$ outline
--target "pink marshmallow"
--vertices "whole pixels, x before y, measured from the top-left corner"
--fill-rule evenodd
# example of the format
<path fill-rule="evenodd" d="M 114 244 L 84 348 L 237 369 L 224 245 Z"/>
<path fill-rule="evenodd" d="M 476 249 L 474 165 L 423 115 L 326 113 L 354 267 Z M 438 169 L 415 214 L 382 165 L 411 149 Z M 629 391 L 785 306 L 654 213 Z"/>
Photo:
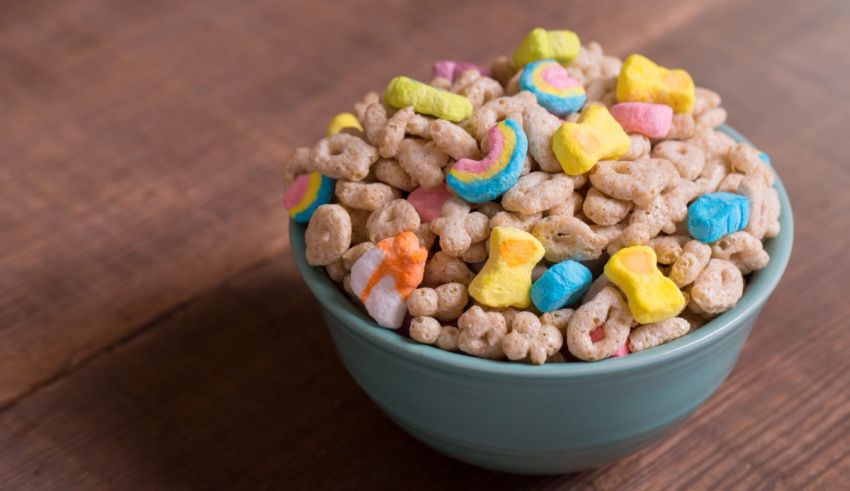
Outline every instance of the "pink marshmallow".
<path fill-rule="evenodd" d="M 438 77 L 447 79 L 453 82 L 465 71 L 470 69 L 474 69 L 484 76 L 489 76 L 490 72 L 489 69 L 483 67 L 475 64 L 464 62 L 458 62 L 450 60 L 440 60 L 434 63 L 432 73 L 434 78 Z"/>
<path fill-rule="evenodd" d="M 630 351 L 628 347 L 628 341 L 612 356 L 615 357 L 620 357 L 628 355 Z"/>
<path fill-rule="evenodd" d="M 644 135 L 650 138 L 662 138 L 666 136 L 670 129 L 672 122 L 673 110 L 669 105 L 640 102 L 624 102 L 613 105 L 610 109 L 611 115 L 618 121 L 625 131 Z"/>
<path fill-rule="evenodd" d="M 436 218 L 441 216 L 442 207 L 444 202 L 453 196 L 444 183 L 436 187 L 428 188 L 419 187 L 415 189 L 408 195 L 407 199 L 414 207 L 418 213 L 422 222 L 429 222 Z"/>

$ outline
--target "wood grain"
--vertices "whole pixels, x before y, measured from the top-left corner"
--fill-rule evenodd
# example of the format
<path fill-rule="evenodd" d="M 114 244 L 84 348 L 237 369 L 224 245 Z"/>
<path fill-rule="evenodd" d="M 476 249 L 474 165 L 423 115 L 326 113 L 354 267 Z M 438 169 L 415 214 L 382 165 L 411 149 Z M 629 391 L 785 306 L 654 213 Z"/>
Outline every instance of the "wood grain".
<path fill-rule="evenodd" d="M 837 0 L 656 2 L 652 3 L 494 2 L 486 10 L 479 3 L 359 1 L 333 5 L 306 1 L 117 2 L 84 0 L 64 2 L 0 2 L 0 245 L 0 395 L 0 489 L 410 488 L 581 489 L 849 489 L 850 481 L 850 333 L 847 329 L 850 264 L 844 256 L 850 234 L 850 177 L 845 154 L 850 72 L 850 4 Z M 453 57 L 483 61 L 511 49 L 524 32 L 537 25 L 568 25 L 619 56 L 638 50 L 670 66 L 686 66 L 700 84 L 721 92 L 732 124 L 771 154 L 793 201 L 797 232 L 792 262 L 731 376 L 715 396 L 667 440 L 609 467 L 569 476 L 528 478 L 487 473 L 443 457 L 402 433 L 361 393 L 342 367 L 289 258 L 278 179 L 281 159 L 297 145 L 314 141 L 329 117 L 399 72 L 424 78 L 430 59 Z"/>

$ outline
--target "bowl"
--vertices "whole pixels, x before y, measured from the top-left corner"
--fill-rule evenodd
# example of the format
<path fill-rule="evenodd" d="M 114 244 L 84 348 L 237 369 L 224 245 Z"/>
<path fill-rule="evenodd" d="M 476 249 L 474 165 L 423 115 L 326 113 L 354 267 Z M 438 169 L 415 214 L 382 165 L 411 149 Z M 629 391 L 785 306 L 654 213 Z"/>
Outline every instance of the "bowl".
<path fill-rule="evenodd" d="M 481 359 L 420 344 L 373 323 L 327 276 L 322 268 L 309 267 L 304 256 L 304 225 L 290 223 L 290 238 L 293 254 L 301 274 L 320 304 L 323 315 L 340 357 L 355 380 L 384 413 L 407 432 L 438 451 L 465 462 L 493 470 L 524 474 L 555 474 L 583 470 L 615 461 L 660 439 L 710 397 L 733 369 L 742 347 L 765 304 L 783 274 L 791 252 L 793 237 L 793 219 L 788 197 L 778 178 L 776 182 L 782 209 L 780 234 L 764 245 L 772 258 L 766 268 L 751 275 L 745 294 L 736 306 L 694 332 L 651 350 L 600 361 L 550 364 L 539 366 Z M 738 141 L 747 141 L 733 129 L 724 125 L 720 129 Z"/>

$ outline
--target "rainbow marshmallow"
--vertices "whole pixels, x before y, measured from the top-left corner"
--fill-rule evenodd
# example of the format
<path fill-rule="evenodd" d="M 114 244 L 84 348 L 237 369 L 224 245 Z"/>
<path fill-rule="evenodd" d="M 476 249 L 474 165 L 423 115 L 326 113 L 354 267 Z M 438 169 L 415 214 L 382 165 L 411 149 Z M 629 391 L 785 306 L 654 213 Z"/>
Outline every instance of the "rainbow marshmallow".
<path fill-rule="evenodd" d="M 307 223 L 316 209 L 320 206 L 329 203 L 333 197 L 335 181 L 332 179 L 317 172 L 299 175 L 284 195 L 284 204 L 288 211 L 291 218 L 299 223 Z"/>
<path fill-rule="evenodd" d="M 469 202 L 480 203 L 492 200 L 500 196 L 514 185 L 522 172 L 528 145 L 527 138 L 521 126 L 516 122 L 509 119 L 492 126 L 488 134 L 489 152 L 482 160 L 462 159 L 454 164 L 446 178 L 447 184 L 459 196 Z"/>
<path fill-rule="evenodd" d="M 583 107 L 587 99 L 583 86 L 576 80 L 569 76 L 565 68 L 559 63 L 554 60 L 541 60 L 526 64 L 519 79 L 520 90 L 528 90 L 535 95 L 539 104 L 553 114 L 561 116 L 578 111 Z"/>

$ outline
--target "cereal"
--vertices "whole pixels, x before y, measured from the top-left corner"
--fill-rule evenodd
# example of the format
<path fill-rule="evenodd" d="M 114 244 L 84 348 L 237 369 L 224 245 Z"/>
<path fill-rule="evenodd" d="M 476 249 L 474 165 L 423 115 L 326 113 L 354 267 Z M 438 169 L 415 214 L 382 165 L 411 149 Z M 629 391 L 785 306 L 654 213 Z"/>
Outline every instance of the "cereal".
<path fill-rule="evenodd" d="M 333 179 L 327 177 L 317 172 L 312 172 L 297 177 L 284 195 L 284 203 L 291 218 L 298 223 L 307 223 L 315 211 L 320 206 L 328 203 L 332 200 L 334 183 Z"/>
<path fill-rule="evenodd" d="M 348 113 L 340 113 L 332 118 L 327 128 L 326 136 L 331 136 L 341 132 L 346 129 L 353 129 L 359 131 L 363 131 L 363 128 L 358 119 L 354 114 Z"/>
<path fill-rule="evenodd" d="M 657 322 L 671 318 L 679 314 L 686 305 L 684 297 L 676 285 L 658 270 L 655 252 L 648 246 L 633 246 L 622 249 L 612 256 L 606 264 L 604 270 L 605 276 L 623 291 L 627 298 L 630 312 L 639 323 L 646 324 Z"/>
<path fill-rule="evenodd" d="M 647 205 L 666 188 L 678 178 L 678 174 L 672 164 L 663 159 L 647 159 L 634 161 L 616 161 L 608 160 L 600 162 L 590 175 L 590 180 L 594 187 L 607 195 L 620 200 L 632 201 L 639 205 Z"/>
<path fill-rule="evenodd" d="M 369 217 L 367 223 L 368 237 L 371 242 L 376 243 L 384 239 L 395 236 L 405 231 L 415 232 L 418 228 L 420 224 L 420 219 L 414 207 L 408 201 L 401 199 L 396 199 L 383 205 L 372 213 Z"/>
<path fill-rule="evenodd" d="M 523 116 L 523 124 L 528 140 L 528 152 L 538 164 L 543 171 L 550 172 L 562 172 L 561 166 L 552 149 L 552 137 L 563 122 L 556 116 L 537 105 L 532 105 L 525 109 Z"/>
<path fill-rule="evenodd" d="M 547 30 L 540 28 L 536 28 L 528 33 L 512 56 L 513 66 L 518 68 L 535 61 L 545 59 L 551 59 L 566 65 L 578 57 L 580 44 L 578 34 L 568 30 Z"/>
<path fill-rule="evenodd" d="M 761 241 L 745 231 L 741 231 L 727 235 L 711 245 L 711 257 L 728 260 L 736 266 L 745 275 L 758 270 L 762 269 L 767 266 L 770 258 L 764 249 Z"/>
<path fill-rule="evenodd" d="M 353 266 L 351 272 L 351 288 L 366 308 L 368 312 L 379 325 L 392 329 L 400 327 L 407 312 L 406 298 L 422 281 L 428 251 L 419 245 L 419 239 L 411 232 L 402 232 L 396 236 L 379 241 L 374 248 L 364 253 Z"/>
<path fill-rule="evenodd" d="M 614 287 L 606 286 L 589 301 L 580 306 L 570 318 L 566 329 L 566 340 L 569 351 L 576 358 L 587 361 L 593 361 L 611 357 L 615 355 L 627 341 L 633 319 L 621 294 Z M 598 340 L 592 340 L 591 333 L 601 326 L 604 337 Z"/>
<path fill-rule="evenodd" d="M 743 294 L 744 282 L 743 277 L 739 269 L 729 261 L 721 259 L 711 259 L 706 267 L 699 273 L 690 290 L 691 308 L 695 307 L 700 312 L 710 314 L 718 314 L 726 311 L 736 304 Z"/>
<path fill-rule="evenodd" d="M 695 93 L 693 80 L 685 70 L 679 69 L 667 69 L 656 64 L 644 56 L 637 54 L 631 54 L 624 62 L 618 78 L 617 89 L 617 97 L 619 101 L 660 103 L 669 105 L 676 113 L 691 113 L 694 107 Z"/>
<path fill-rule="evenodd" d="M 475 203 L 480 203 L 497 198 L 517 182 L 521 172 L 527 149 L 527 140 L 520 124 L 508 119 L 492 127 L 488 135 L 490 147 L 488 154 L 481 160 L 462 159 L 454 164 L 446 177 L 449 187 L 465 200 Z"/>
<path fill-rule="evenodd" d="M 442 168 L 448 164 L 448 157 L 435 143 L 413 138 L 406 138 L 400 143 L 397 158 L 402 169 L 422 187 L 434 187 L 440 185 L 444 179 Z"/>
<path fill-rule="evenodd" d="M 485 137 L 494 125 L 501 121 L 508 119 L 515 119 L 518 123 L 522 121 L 524 111 L 529 107 L 536 105 L 536 97 L 526 90 L 515 95 L 500 97 L 488 102 L 476 110 L 469 122 L 468 127 L 471 133 L 476 139 L 481 140 Z"/>
<path fill-rule="evenodd" d="M 688 333 L 690 329 L 690 325 L 687 320 L 680 317 L 676 317 L 659 322 L 642 325 L 632 330 L 628 337 L 628 347 L 631 352 L 637 352 L 661 345 L 680 337 Z"/>
<path fill-rule="evenodd" d="M 504 352 L 501 345 L 502 341 L 508 330 L 505 318 L 497 312 L 485 312 L 480 306 L 473 306 L 458 318 L 458 327 L 459 331 L 457 341 L 458 348 L 462 351 L 471 355 L 484 358 L 497 359 L 504 358 Z"/>
<path fill-rule="evenodd" d="M 559 262 L 568 259 L 579 261 L 598 259 L 609 242 L 580 219 L 570 216 L 549 216 L 540 220 L 532 229 L 532 234 L 538 239 L 545 249 L 545 258 L 552 262 Z"/>
<path fill-rule="evenodd" d="M 310 219 L 305 233 L 306 255 L 307 263 L 313 266 L 327 265 L 341 258 L 348 249 L 351 242 L 351 221 L 348 213 L 340 205 L 327 204 L 318 207 Z"/>
<path fill-rule="evenodd" d="M 507 358 L 514 361 L 527 360 L 536 365 L 544 364 L 549 357 L 558 352 L 563 344 L 562 334 L 554 325 L 542 324 L 536 316 L 530 312 L 518 312 L 511 324 L 511 331 L 503 337 L 501 343 L 502 349 Z"/>
<path fill-rule="evenodd" d="M 377 180 L 403 191 L 412 191 L 419 185 L 401 166 L 396 159 L 380 159 L 371 167 Z"/>
<path fill-rule="evenodd" d="M 332 136 L 323 138 L 312 151 L 310 158 L 320 173 L 328 177 L 358 181 L 366 177 L 370 167 L 378 158 L 378 153 L 376 149 L 358 137 L 343 133 L 339 133 Z"/>
<path fill-rule="evenodd" d="M 691 236 L 703 242 L 709 243 L 714 242 L 724 236 L 738 231 L 747 227 L 750 216 L 749 202 L 747 198 L 738 194 L 719 192 L 701 196 L 688 206 L 688 229 Z"/>
<path fill-rule="evenodd" d="M 610 111 L 611 115 L 618 121 L 625 131 L 639 133 L 653 139 L 664 138 L 668 133 L 672 124 L 673 110 L 669 105 L 644 102 L 622 102 L 611 106 Z"/>
<path fill-rule="evenodd" d="M 436 120 L 430 123 L 430 135 L 435 145 L 446 154 L 455 160 L 468 159 L 480 159 L 480 153 L 476 140 L 468 133 L 463 128 L 445 120 Z"/>
<path fill-rule="evenodd" d="M 455 257 L 462 255 L 472 244 L 486 239 L 490 233 L 489 220 L 484 214 L 477 212 L 471 212 L 469 204 L 458 198 L 450 198 L 443 203 L 441 216 L 431 221 L 431 230 L 440 237 L 440 246 L 443 251 Z"/>
<path fill-rule="evenodd" d="M 489 257 L 485 265 L 469 286 L 469 293 L 478 303 L 497 308 L 511 307 L 525 308 L 530 305 L 531 275 L 532 268 L 542 259 L 544 252 L 543 247 L 534 236 L 521 230 L 497 226 L 490 234 Z"/>
<path fill-rule="evenodd" d="M 545 172 L 532 172 L 520 178 L 513 187 L 508 190 L 502 197 L 501 203 L 505 210 L 516 212 L 526 215 L 533 215 L 551 208 L 562 202 L 564 198 L 573 192 L 573 182 L 563 174 L 549 174 Z"/>
<path fill-rule="evenodd" d="M 313 148 L 298 147 L 284 165 L 285 203 L 293 220 L 305 222 L 306 262 L 320 268 L 380 325 L 394 329 L 420 343 L 467 355 L 534 364 L 594 361 L 650 349 L 692 332 L 741 300 L 748 275 L 765 267 L 771 260 L 762 240 L 779 234 L 780 201 L 769 156 L 749 144 L 739 143 L 718 128 L 728 118 L 718 93 L 695 85 L 685 70 L 663 68 L 637 54 L 624 61 L 604 53 L 598 42 L 581 45 L 573 32 L 535 29 L 528 34 L 512 58 L 499 56 L 487 67 L 451 60 L 438 60 L 429 85 L 401 76 L 390 81 L 383 95 L 368 93 L 348 112 L 333 117 L 325 135 Z"/>
<path fill-rule="evenodd" d="M 712 249 L 706 244 L 697 240 L 691 240 L 682 246 L 682 253 L 678 259 L 673 263 L 669 273 L 669 277 L 680 289 L 692 283 L 701 271 L 706 267 L 712 256 Z"/>
<path fill-rule="evenodd" d="M 552 149 L 564 172 L 571 176 L 585 173 L 594 167 L 598 161 L 608 159 L 615 159 L 628 152 L 631 145 L 631 141 L 626 133 L 603 105 L 592 104 L 585 107 L 576 123 L 563 123 L 552 137 Z"/>
<path fill-rule="evenodd" d="M 340 202 L 350 208 L 353 208 L 373 211 L 393 200 L 401 197 L 401 192 L 385 184 L 379 183 L 366 183 L 341 180 L 336 182 L 335 193 Z"/>
<path fill-rule="evenodd" d="M 556 115 L 563 115 L 579 111 L 584 105 L 587 99 L 583 86 L 577 81 L 569 76 L 564 67 L 556 61 L 548 59 L 528 63 L 524 68 L 519 79 L 519 88 L 524 91 L 529 91 L 534 94 L 539 105 Z"/>
<path fill-rule="evenodd" d="M 632 201 L 621 200 L 608 196 L 593 186 L 588 190 L 584 200 L 582 210 L 587 217 L 595 223 L 599 225 L 613 225 L 622 221 L 629 213 L 632 209 L 633 205 Z"/>
<path fill-rule="evenodd" d="M 589 269 L 580 263 L 570 260 L 565 260 L 552 266 L 538 279 L 533 284 L 531 290 L 531 298 L 535 306 L 542 312 L 549 312 L 573 304 L 583 296 L 589 288 L 592 281 L 592 274 Z"/>
<path fill-rule="evenodd" d="M 427 286 L 435 287 L 445 283 L 458 282 L 467 285 L 472 281 L 475 275 L 463 261 L 457 258 L 451 256 L 442 251 L 437 251 L 429 260 L 426 265 L 423 283 Z"/>
<path fill-rule="evenodd" d="M 389 106 L 397 108 L 412 106 L 417 113 L 430 115 L 453 122 L 458 122 L 468 118 L 472 113 L 472 106 L 469 100 L 465 97 L 432 87 L 428 85 L 400 75 L 390 81 L 384 93 L 384 99 Z"/>

